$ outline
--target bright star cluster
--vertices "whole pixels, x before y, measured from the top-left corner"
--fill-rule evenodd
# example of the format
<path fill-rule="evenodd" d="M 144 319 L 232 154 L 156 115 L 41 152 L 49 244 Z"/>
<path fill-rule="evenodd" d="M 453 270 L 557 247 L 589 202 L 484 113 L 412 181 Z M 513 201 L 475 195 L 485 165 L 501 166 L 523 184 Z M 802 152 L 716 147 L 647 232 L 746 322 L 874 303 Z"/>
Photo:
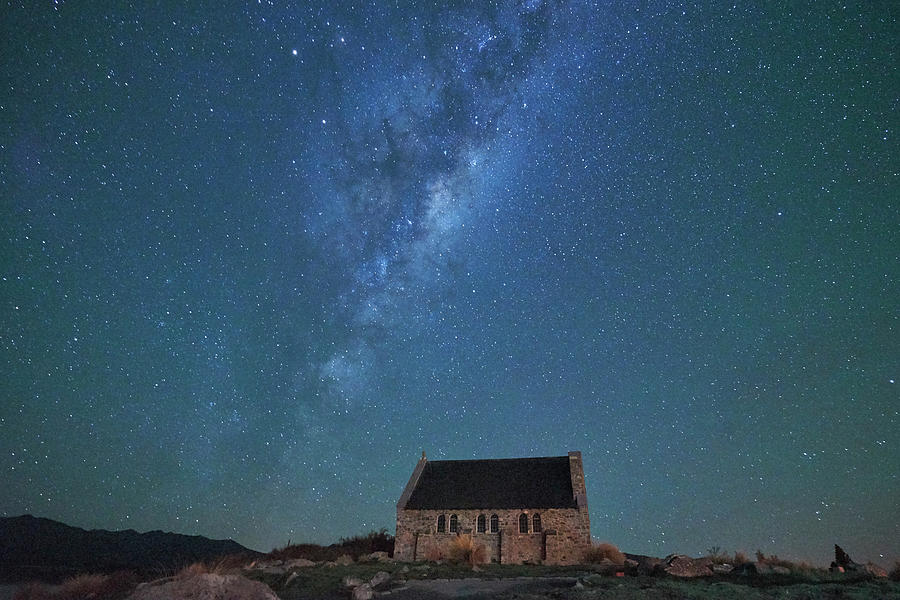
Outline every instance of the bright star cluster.
<path fill-rule="evenodd" d="M 713 546 L 827 563 L 837 541 L 857 560 L 889 563 L 900 556 L 900 419 L 898 317 L 900 262 L 897 17 L 890 4 L 688 5 L 678 2 L 612 3 L 554 0 L 429 3 L 339 2 L 262 2 L 214 7 L 173 2 L 164 10 L 126 1 L 99 12 L 81 3 L 10 2 L 0 12 L 3 85 L 0 101 L 0 515 L 30 513 L 89 528 L 163 529 L 235 540 L 262 551 L 292 541 L 327 542 L 393 525 L 397 499 L 423 449 L 433 459 L 584 455 L 593 536 L 632 552 L 701 554 Z"/>

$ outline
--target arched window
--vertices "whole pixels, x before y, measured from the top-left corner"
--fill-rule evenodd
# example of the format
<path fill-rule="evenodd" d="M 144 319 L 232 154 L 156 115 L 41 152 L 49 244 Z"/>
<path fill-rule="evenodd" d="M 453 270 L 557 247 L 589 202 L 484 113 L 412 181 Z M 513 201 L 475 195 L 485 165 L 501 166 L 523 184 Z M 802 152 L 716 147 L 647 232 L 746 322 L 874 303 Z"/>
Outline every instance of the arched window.
<path fill-rule="evenodd" d="M 532 520 L 532 530 L 534 533 L 538 533 L 542 532 L 542 528 L 541 517 L 539 513 L 534 513 Z"/>
<path fill-rule="evenodd" d="M 528 518 L 526 514 L 522 513 L 519 518 L 519 533 L 528 533 Z"/>
<path fill-rule="evenodd" d="M 498 515 L 494 514 L 490 516 L 490 533 L 499 533 L 499 520 Z"/>
<path fill-rule="evenodd" d="M 482 514 L 477 517 L 476 529 L 477 533 L 485 533 L 486 529 L 486 516 Z"/>
<path fill-rule="evenodd" d="M 449 525 L 449 529 L 450 533 L 458 533 L 458 519 L 457 515 L 453 514 L 450 517 Z"/>
<path fill-rule="evenodd" d="M 442 514 L 438 516 L 437 523 L 437 533 L 444 533 L 446 530 L 446 516 Z"/>

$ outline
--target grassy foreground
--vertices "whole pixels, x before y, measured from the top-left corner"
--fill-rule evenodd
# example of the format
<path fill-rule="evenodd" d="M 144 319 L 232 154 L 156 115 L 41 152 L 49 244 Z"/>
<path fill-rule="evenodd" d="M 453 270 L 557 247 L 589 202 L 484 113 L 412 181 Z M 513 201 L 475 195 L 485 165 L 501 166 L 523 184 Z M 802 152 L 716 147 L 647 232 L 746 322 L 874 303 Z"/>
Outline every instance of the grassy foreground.
<path fill-rule="evenodd" d="M 646 599 L 684 599 L 688 600 L 725 599 L 761 600 L 766 599 L 859 599 L 900 600 L 900 583 L 883 578 L 875 579 L 855 575 L 820 572 L 814 574 L 759 576 L 752 578 L 722 576 L 688 579 L 668 577 L 615 577 L 598 574 L 585 566 L 564 567 L 485 564 L 476 572 L 464 565 L 421 563 L 357 563 L 348 565 L 310 567 L 279 575 L 252 573 L 250 577 L 268 584 L 282 600 L 318 600 L 347 599 L 350 593 L 343 583 L 347 577 L 367 581 L 381 570 L 391 574 L 391 594 L 384 597 L 397 599 L 429 597 L 438 597 L 442 586 L 450 586 L 449 580 L 474 578 L 491 580 L 519 578 L 514 589 L 471 597 L 530 600 L 547 599 L 569 600 L 601 598 L 615 600 Z M 420 587 L 422 581 L 431 581 L 430 587 Z"/>

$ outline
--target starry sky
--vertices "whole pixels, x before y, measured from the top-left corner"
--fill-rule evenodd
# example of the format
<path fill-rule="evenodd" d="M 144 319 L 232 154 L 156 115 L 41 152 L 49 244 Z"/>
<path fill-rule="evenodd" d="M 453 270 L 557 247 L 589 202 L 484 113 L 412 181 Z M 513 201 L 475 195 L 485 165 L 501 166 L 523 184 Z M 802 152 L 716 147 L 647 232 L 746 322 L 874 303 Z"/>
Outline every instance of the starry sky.
<path fill-rule="evenodd" d="M 324 543 L 394 525 L 396 502 L 423 449 L 432 460 L 584 454 L 593 536 L 639 554 L 704 553 L 713 546 L 827 563 L 837 541 L 858 561 L 900 559 L 900 337 L 900 192 L 898 6 L 895 2 L 684 3 L 533 0 L 490 2 L 47 2 L 6 1 L 0 10 L 0 515 L 35 514 L 87 528 L 163 530 L 228 538 L 264 552 L 292 540 Z"/>

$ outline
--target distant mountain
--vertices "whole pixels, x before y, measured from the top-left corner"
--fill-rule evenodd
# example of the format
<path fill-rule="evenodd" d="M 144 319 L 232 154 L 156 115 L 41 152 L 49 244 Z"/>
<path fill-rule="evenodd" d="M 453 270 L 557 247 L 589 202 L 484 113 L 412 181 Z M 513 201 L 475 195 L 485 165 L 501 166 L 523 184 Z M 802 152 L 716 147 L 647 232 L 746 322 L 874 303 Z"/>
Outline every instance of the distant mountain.
<path fill-rule="evenodd" d="M 86 530 L 48 519 L 25 515 L 20 517 L 0 518 L 0 579 L 9 581 L 32 577 L 46 579 L 64 577 L 74 573 L 105 572 L 123 569 L 144 573 L 171 572 L 186 565 L 227 555 L 240 554 L 256 556 L 261 554 L 246 548 L 232 540 L 213 540 L 203 537 L 156 531 L 141 533 L 131 530 L 120 531 Z"/>

